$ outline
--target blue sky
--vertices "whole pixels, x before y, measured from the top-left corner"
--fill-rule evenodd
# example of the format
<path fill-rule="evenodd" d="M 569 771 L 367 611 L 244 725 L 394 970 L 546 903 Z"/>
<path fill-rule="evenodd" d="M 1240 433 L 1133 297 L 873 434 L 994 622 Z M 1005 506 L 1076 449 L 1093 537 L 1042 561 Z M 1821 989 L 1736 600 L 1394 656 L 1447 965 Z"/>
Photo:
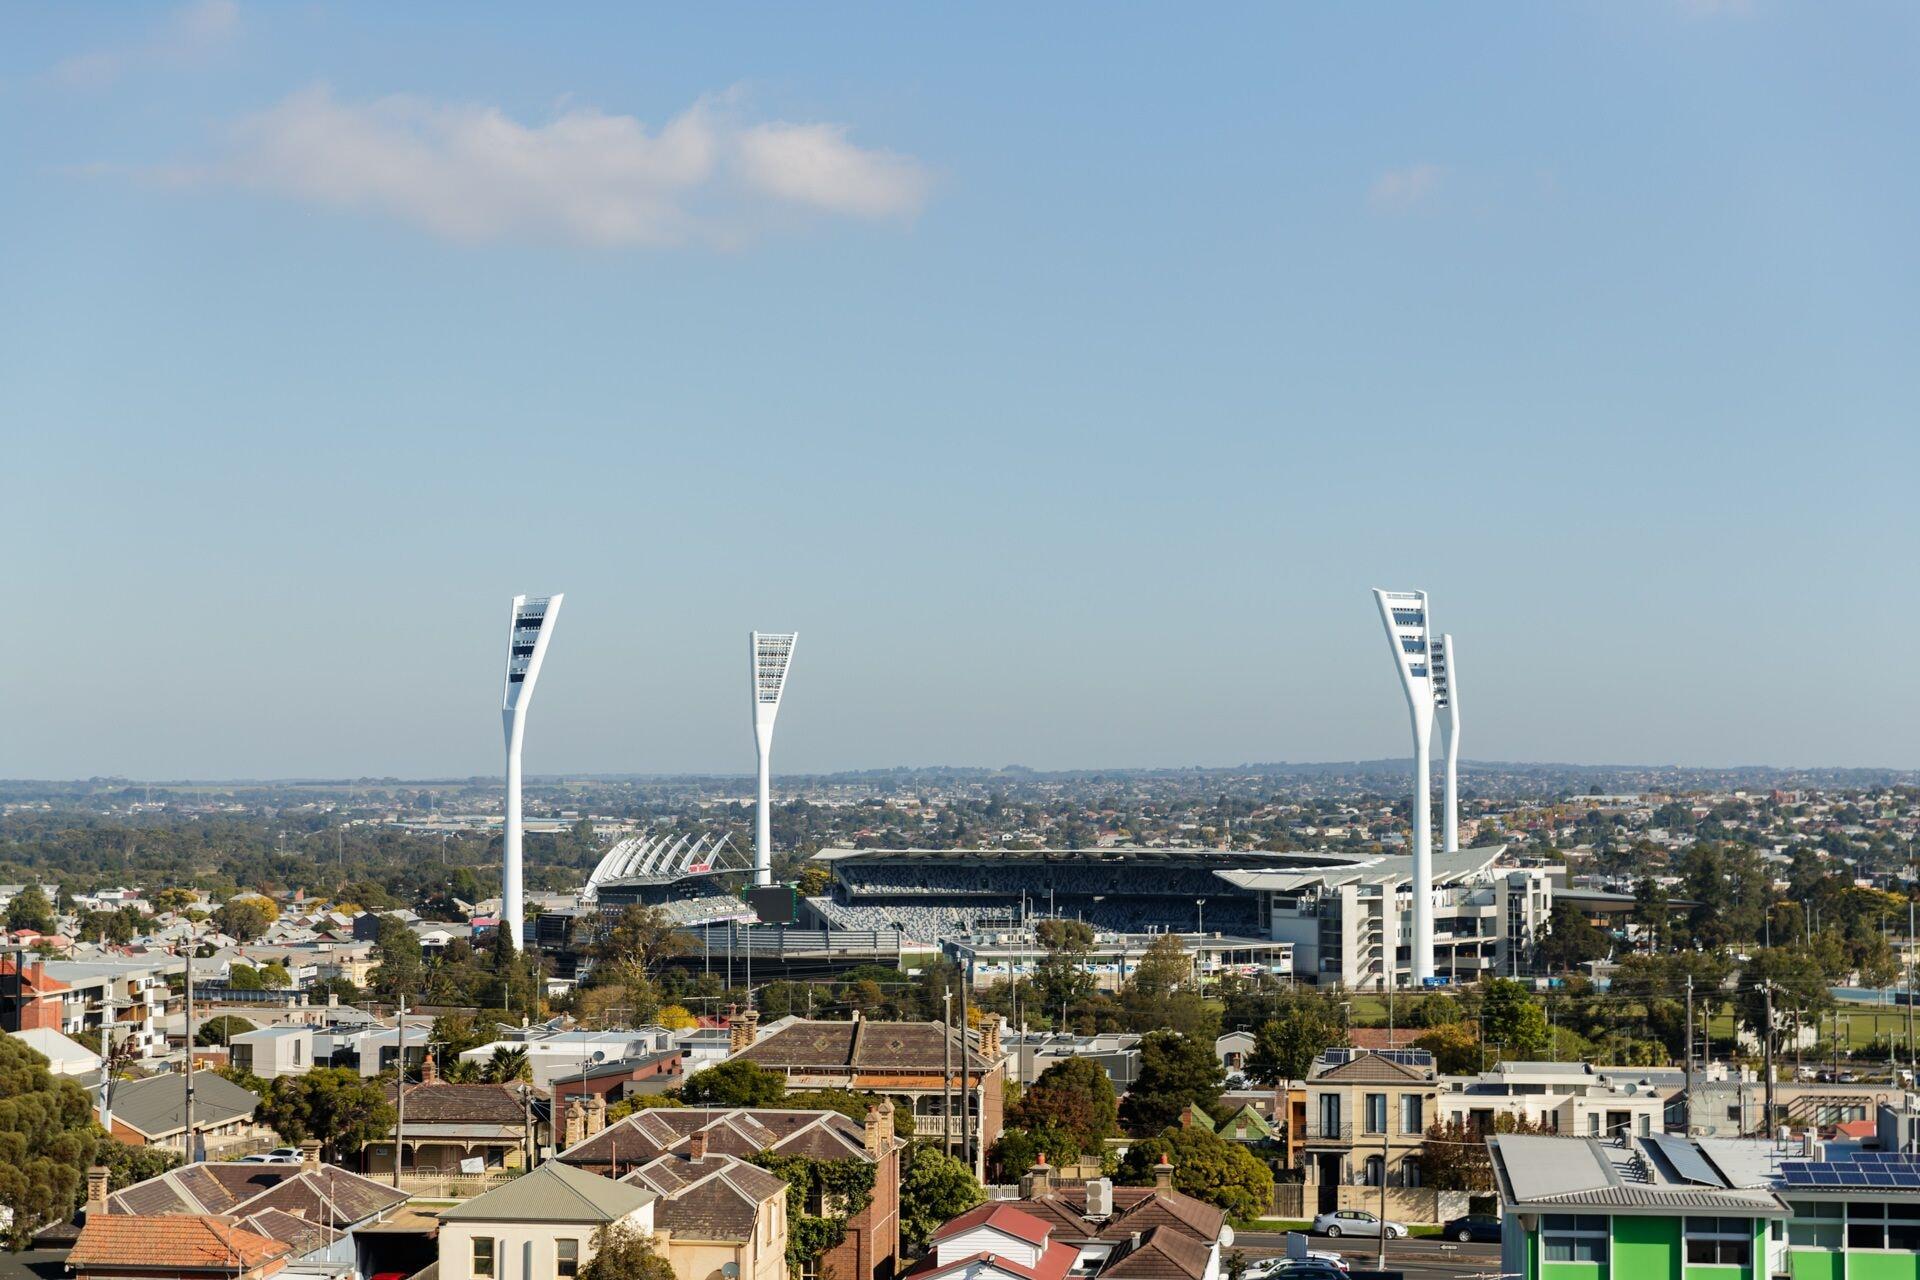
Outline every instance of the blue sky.
<path fill-rule="evenodd" d="M 506 600 L 517 591 L 568 593 L 528 732 L 530 771 L 749 770 L 746 632 L 801 632 L 776 756 L 783 771 L 917 764 L 1174 765 L 1401 754 L 1406 722 L 1368 587 L 1426 588 L 1459 649 L 1466 756 L 1483 759 L 1918 766 L 1914 501 L 1920 16 L 1909 6 L 1694 2 L 1379 7 L 748 7 L 645 13 L 630 8 L 215 4 L 10 6 L 0 18 L 0 422 L 10 467 L 0 518 L 17 618 L 0 687 L 0 775 L 422 775 L 495 770 Z"/>

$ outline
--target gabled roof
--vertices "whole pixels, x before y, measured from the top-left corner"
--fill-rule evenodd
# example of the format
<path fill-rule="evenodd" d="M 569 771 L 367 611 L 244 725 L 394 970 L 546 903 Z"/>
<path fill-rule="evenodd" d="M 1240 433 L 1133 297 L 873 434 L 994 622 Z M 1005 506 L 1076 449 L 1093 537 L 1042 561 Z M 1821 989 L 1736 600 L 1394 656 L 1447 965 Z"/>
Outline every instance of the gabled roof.
<path fill-rule="evenodd" d="M 1244 1104 L 1239 1110 L 1215 1125 L 1215 1132 L 1224 1137 L 1234 1138 L 1238 1130 L 1244 1128 L 1261 1137 L 1273 1137 L 1275 1132 L 1273 1124 L 1252 1104 Z"/>
<path fill-rule="evenodd" d="M 132 1185 L 108 1197 L 108 1213 L 114 1215 L 180 1215 L 213 1214 L 242 1218 L 276 1209 L 319 1226 L 341 1230 L 357 1226 L 406 1202 L 408 1195 L 376 1180 L 327 1164 L 314 1168 L 292 1165 L 248 1164 L 236 1162 L 195 1162 Z"/>
<path fill-rule="evenodd" d="M 290 1253 L 289 1244 L 253 1233 L 210 1216 L 179 1215 L 159 1217 L 117 1216 L 98 1216 L 86 1223 L 66 1261 L 69 1268 L 123 1264 L 136 1259 L 142 1269 L 174 1268 L 230 1275 L 236 1271 L 235 1262 L 249 1268 Z"/>
<path fill-rule="evenodd" d="M 751 1240 L 763 1205 L 786 1194 L 788 1186 L 784 1179 L 733 1156 L 710 1153 L 698 1161 L 681 1154 L 661 1155 L 620 1181 L 654 1191 L 661 1197 L 654 1208 L 655 1225 L 671 1230 L 676 1240 L 735 1242 Z"/>
<path fill-rule="evenodd" d="M 525 1110 L 514 1086 L 506 1084 L 460 1084 L 437 1082 L 409 1084 L 405 1094 L 407 1124 L 456 1124 L 471 1123 L 525 1127 Z M 395 1087 L 390 1082 L 385 1088 L 390 1102 L 395 1097 Z"/>
<path fill-rule="evenodd" d="M 559 1154 L 558 1159 L 574 1165 L 625 1170 L 667 1152 L 684 1150 L 694 1132 L 706 1132 L 709 1151 L 746 1158 L 763 1151 L 822 1159 L 872 1159 L 866 1150 L 863 1127 L 838 1111 L 764 1108 L 650 1108 L 638 1111 Z"/>
<path fill-rule="evenodd" d="M 1113 1213 L 1100 1223 L 1087 1218 L 1085 1186 L 1056 1188 L 1044 1196 L 1006 1202 L 1053 1225 L 1058 1238 L 1079 1241 L 1124 1239 L 1157 1226 L 1168 1226 L 1211 1245 L 1219 1240 L 1226 1216 L 1221 1209 L 1177 1191 L 1160 1192 L 1155 1188 L 1112 1186 Z"/>
<path fill-rule="evenodd" d="M 477 1197 L 453 1206 L 440 1214 L 441 1221 L 610 1223 L 624 1218 L 657 1198 L 654 1191 L 621 1183 L 554 1160 Z"/>
<path fill-rule="evenodd" d="M 976 1036 L 962 1036 L 938 1022 L 883 1022 L 862 1018 L 855 1021 L 822 1021 L 799 1019 L 762 1035 L 757 1043 L 735 1055 L 771 1069 L 857 1071 L 908 1070 L 940 1074 L 949 1055 L 957 1071 L 963 1056 L 970 1071 L 987 1071 L 999 1064 L 978 1053 Z"/>
<path fill-rule="evenodd" d="M 1005 1202 L 982 1204 L 951 1220 L 933 1232 L 931 1239 L 936 1242 L 982 1226 L 1025 1241 L 1038 1247 L 1046 1245 L 1052 1230 L 1046 1222 Z"/>
<path fill-rule="evenodd" d="M 1142 1234 L 1137 1245 L 1127 1242 L 1115 1250 L 1101 1270 L 1100 1275 L 1116 1277 L 1120 1280 L 1201 1280 L 1207 1273 L 1213 1252 L 1210 1245 L 1167 1227 L 1156 1227 Z"/>
<path fill-rule="evenodd" d="M 1309 1076 L 1309 1083 L 1346 1083 L 1415 1084 L 1436 1082 L 1433 1066 L 1418 1067 L 1378 1052 L 1361 1052 L 1344 1062 L 1323 1066 L 1321 1062 L 1316 1062 Z"/>
<path fill-rule="evenodd" d="M 116 1081 L 112 1093 L 112 1118 L 152 1140 L 183 1132 L 185 1125 L 185 1079 L 183 1074 L 166 1074 L 138 1080 Z M 194 1121 L 197 1129 L 213 1128 L 253 1115 L 260 1100 L 257 1095 L 213 1072 L 197 1071 L 194 1077 Z M 98 1103 L 98 1089 L 93 1090 Z"/>

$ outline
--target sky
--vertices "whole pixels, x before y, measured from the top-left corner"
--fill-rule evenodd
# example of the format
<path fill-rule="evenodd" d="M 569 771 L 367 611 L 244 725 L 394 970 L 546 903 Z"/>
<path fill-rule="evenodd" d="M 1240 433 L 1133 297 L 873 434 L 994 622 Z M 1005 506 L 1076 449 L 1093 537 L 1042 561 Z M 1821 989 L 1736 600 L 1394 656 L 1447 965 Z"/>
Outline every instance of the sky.
<path fill-rule="evenodd" d="M 476 775 L 498 770 L 507 606 L 514 593 L 567 593 L 528 723 L 529 773 L 750 771 L 749 630 L 799 631 L 774 764 L 789 773 L 902 765 L 1177 766 L 1404 756 L 1408 721 L 1369 588 L 1425 589 L 1455 642 L 1465 757 L 1479 760 L 1919 767 L 1916 556 L 1920 13 L 1909 5 L 1641 0 L 1487 6 L 714 6 L 198 3 L 15 6 L 0 13 L 0 532 L 13 622 L 0 681 L 0 776 L 187 778 Z"/>

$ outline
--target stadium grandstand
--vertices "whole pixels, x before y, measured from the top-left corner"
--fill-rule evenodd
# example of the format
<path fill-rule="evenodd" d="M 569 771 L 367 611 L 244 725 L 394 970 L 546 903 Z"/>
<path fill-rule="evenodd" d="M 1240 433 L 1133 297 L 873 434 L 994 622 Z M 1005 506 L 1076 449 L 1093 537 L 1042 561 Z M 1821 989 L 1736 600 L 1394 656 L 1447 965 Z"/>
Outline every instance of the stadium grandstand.
<path fill-rule="evenodd" d="M 1216 875 L 1222 871 L 1323 871 L 1365 861 L 1338 854 L 1235 852 L 1196 848 L 1113 848 L 1095 849 L 999 850 L 897 850 L 829 849 L 813 856 L 833 874 L 829 893 L 805 900 L 817 923 L 832 929 L 894 929 L 911 941 L 926 943 L 1006 929 L 1040 918 L 1081 919 L 1098 930 L 1117 932 L 1168 930 L 1266 937 L 1260 896 Z"/>

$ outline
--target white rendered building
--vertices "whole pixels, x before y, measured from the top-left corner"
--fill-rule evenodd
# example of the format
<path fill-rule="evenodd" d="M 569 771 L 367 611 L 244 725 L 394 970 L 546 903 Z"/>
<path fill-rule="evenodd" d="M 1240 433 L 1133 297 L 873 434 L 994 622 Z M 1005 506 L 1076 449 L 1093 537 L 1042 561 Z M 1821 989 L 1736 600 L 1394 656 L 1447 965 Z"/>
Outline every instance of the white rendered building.
<path fill-rule="evenodd" d="M 510 613 L 509 656 L 503 695 L 503 722 L 506 744 L 506 768 L 502 898 L 500 921 L 517 950 L 523 944 L 522 793 L 522 750 L 526 712 L 540 672 L 554 623 L 564 598 L 561 593 L 546 597 L 515 596 Z"/>
<path fill-rule="evenodd" d="M 1413 911 L 1410 972 L 1416 986 L 1434 976 L 1431 807 L 1430 800 L 1430 747 L 1435 708 L 1435 694 L 1428 634 L 1427 599 L 1425 592 L 1395 592 L 1377 589 L 1373 591 L 1395 660 L 1395 665 L 1409 706 L 1414 742 L 1413 843 L 1411 892 Z"/>
<path fill-rule="evenodd" d="M 770 755 L 773 731 L 798 633 L 755 633 L 751 634 L 751 667 L 753 702 L 753 718 L 758 760 L 754 884 L 771 885 L 770 790 Z"/>

